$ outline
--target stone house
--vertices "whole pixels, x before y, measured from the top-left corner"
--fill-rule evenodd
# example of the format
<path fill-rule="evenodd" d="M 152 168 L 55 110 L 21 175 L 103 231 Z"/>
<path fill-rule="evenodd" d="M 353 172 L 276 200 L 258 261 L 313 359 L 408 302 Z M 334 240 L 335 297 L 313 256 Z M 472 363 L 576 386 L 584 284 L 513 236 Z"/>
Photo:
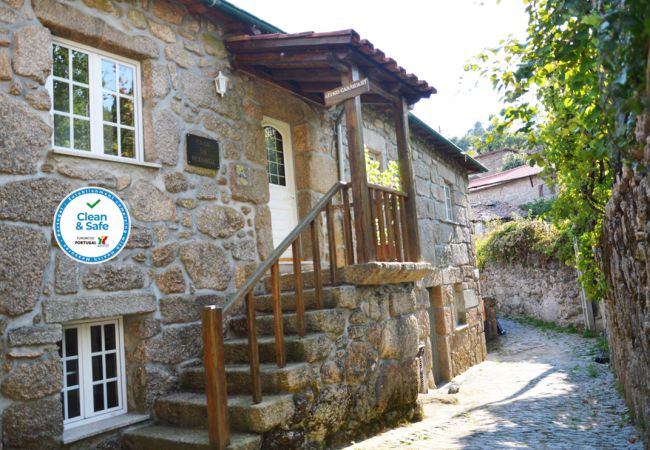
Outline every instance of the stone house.
<path fill-rule="evenodd" d="M 231 449 L 323 446 L 371 433 L 382 425 L 417 416 L 416 392 L 449 379 L 484 359 L 486 351 L 469 215 L 468 175 L 485 169 L 409 112 L 408 106 L 436 92 L 352 31 L 288 34 L 224 1 L 3 0 L 0 4 L 0 324 L 3 363 L 0 384 L 3 448 L 207 448 L 230 442 Z M 126 201 L 133 224 L 127 247 L 112 261 L 95 265 L 77 264 L 61 252 L 50 228 L 57 205 L 73 189 L 89 185 L 107 188 Z M 365 139 L 384 159 L 400 161 L 402 191 L 367 185 L 362 155 Z M 187 143 L 189 134 L 218 141 L 218 169 L 201 168 L 188 160 Z M 333 107 L 324 106 L 324 92 L 367 77 L 370 89 Z M 214 79 L 227 80 L 225 91 L 217 92 Z M 211 315 L 223 312 L 225 327 Z"/>

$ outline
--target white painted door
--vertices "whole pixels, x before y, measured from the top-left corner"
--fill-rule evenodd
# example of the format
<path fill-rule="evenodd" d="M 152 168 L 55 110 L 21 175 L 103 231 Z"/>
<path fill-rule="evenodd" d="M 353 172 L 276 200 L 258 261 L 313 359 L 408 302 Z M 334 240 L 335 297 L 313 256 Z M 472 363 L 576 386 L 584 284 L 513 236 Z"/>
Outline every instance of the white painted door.
<path fill-rule="evenodd" d="M 296 226 L 298 221 L 293 159 L 290 129 L 289 124 L 265 117 L 263 123 L 268 162 L 267 170 L 269 179 L 270 195 L 269 205 L 272 218 L 272 225 L 273 247 L 276 248 Z M 291 246 L 283 255 L 283 260 L 288 262 L 291 258 Z"/>

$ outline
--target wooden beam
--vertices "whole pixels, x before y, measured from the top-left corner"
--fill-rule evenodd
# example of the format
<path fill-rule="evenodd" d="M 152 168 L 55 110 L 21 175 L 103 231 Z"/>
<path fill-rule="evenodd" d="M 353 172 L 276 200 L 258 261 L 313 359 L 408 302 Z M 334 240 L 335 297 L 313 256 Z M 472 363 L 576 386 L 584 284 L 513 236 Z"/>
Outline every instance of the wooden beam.
<path fill-rule="evenodd" d="M 352 192 L 357 251 L 357 263 L 364 263 L 376 260 L 376 252 L 373 237 L 370 208 L 370 204 L 365 159 L 363 137 L 363 128 L 361 106 L 361 100 L 358 96 L 344 101 L 346 129 L 351 176 Z M 349 72 L 342 74 L 341 81 L 345 86 L 359 79 L 358 69 L 354 65 Z"/>
<path fill-rule="evenodd" d="M 340 75 L 339 71 L 318 69 L 314 70 L 306 69 L 273 69 L 271 75 L 274 79 L 281 80 L 291 80 L 301 82 L 333 82 L 340 85 Z"/>
<path fill-rule="evenodd" d="M 401 179 L 402 189 L 407 195 L 404 201 L 405 205 L 406 221 L 406 230 L 408 237 L 408 253 L 410 261 L 418 262 L 421 261 L 421 255 L 417 215 L 416 200 L 416 194 L 412 163 L 412 157 L 410 147 L 410 131 L 408 119 L 408 105 L 405 98 L 402 97 L 396 105 L 395 110 L 397 147 Z"/>

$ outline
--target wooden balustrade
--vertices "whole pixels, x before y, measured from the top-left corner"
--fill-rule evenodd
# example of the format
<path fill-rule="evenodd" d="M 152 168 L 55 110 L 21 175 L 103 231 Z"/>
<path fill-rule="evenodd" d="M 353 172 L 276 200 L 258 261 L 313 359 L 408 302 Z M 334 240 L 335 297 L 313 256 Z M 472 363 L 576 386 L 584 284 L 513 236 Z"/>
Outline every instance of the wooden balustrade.
<path fill-rule="evenodd" d="M 407 233 L 407 218 L 405 206 L 406 193 L 386 187 L 371 184 L 368 186 L 371 205 L 371 215 L 373 226 L 372 232 L 376 249 L 377 261 L 407 261 L 409 257 L 408 253 L 409 243 Z"/>
<path fill-rule="evenodd" d="M 285 367 L 286 361 L 281 294 L 282 283 L 279 260 L 288 248 L 292 247 L 293 263 L 293 287 L 295 295 L 297 333 L 301 336 L 305 335 L 305 324 L 304 281 L 302 264 L 303 258 L 301 235 L 309 229 L 313 269 L 313 284 L 316 308 L 322 308 L 324 283 L 321 262 L 321 224 L 324 217 L 327 247 L 329 251 L 329 283 L 337 284 L 337 245 L 335 232 L 337 219 L 343 221 L 340 225 L 343 232 L 346 264 L 353 264 L 355 260 L 352 231 L 354 227 L 349 198 L 350 184 L 336 183 L 301 221 L 298 225 L 245 282 L 223 309 L 213 306 L 206 307 L 202 313 L 204 348 L 204 362 L 206 369 L 206 392 L 210 443 L 215 449 L 224 450 L 229 442 L 227 408 L 227 402 L 223 340 L 223 320 L 240 302 L 245 301 L 249 360 L 253 403 L 259 403 L 262 399 L 262 392 L 256 322 L 256 302 L 255 291 L 261 281 L 270 273 L 270 290 L 272 303 L 276 361 L 277 367 Z M 341 197 L 338 209 L 342 209 L 342 214 L 336 215 L 334 201 L 339 192 Z"/>
<path fill-rule="evenodd" d="M 278 367 L 284 367 L 286 363 L 282 304 L 281 299 L 282 277 L 280 271 L 280 258 L 288 248 L 292 247 L 293 263 L 293 287 L 295 295 L 296 329 L 300 337 L 305 335 L 305 316 L 302 237 L 309 229 L 313 271 L 313 285 L 316 308 L 323 308 L 323 287 L 325 283 L 321 261 L 321 232 L 325 231 L 327 248 L 329 252 L 329 284 L 337 284 L 337 245 L 336 232 L 338 219 L 343 238 L 344 262 L 348 266 L 366 258 L 354 254 L 358 228 L 354 225 L 354 211 L 350 208 L 349 184 L 337 182 L 301 221 L 298 225 L 256 270 L 227 304 L 221 309 L 215 306 L 207 306 L 202 312 L 206 390 L 210 444 L 220 450 L 224 450 L 229 442 L 223 334 L 223 318 L 244 300 L 245 304 L 252 397 L 254 404 L 262 401 L 262 391 L 256 323 L 256 301 L 255 292 L 259 285 L 269 274 L 275 343 L 276 363 Z M 367 232 L 375 246 L 378 261 L 407 261 L 408 257 L 407 217 L 405 207 L 406 194 L 397 190 L 369 184 L 368 193 L 371 202 L 370 215 L 372 227 Z M 340 202 L 334 205 L 336 195 L 340 193 Z"/>

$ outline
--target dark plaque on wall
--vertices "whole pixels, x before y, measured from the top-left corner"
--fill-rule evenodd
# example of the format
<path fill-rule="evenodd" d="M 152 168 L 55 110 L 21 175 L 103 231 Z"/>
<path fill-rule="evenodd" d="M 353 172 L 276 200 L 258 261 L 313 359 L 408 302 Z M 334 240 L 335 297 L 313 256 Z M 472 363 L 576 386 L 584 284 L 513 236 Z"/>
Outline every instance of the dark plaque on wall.
<path fill-rule="evenodd" d="M 188 165 L 217 170 L 219 169 L 219 144 L 217 140 L 191 134 L 186 134 L 187 162 Z"/>

